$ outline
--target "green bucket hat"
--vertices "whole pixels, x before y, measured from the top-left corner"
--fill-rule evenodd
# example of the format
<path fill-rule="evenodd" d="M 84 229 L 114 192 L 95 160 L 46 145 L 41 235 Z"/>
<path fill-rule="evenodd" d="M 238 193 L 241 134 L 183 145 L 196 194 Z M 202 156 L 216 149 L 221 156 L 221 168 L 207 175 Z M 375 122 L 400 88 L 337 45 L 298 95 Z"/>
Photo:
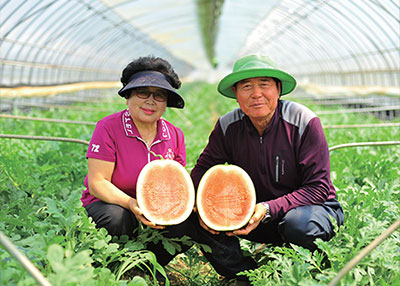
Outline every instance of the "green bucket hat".
<path fill-rule="evenodd" d="M 282 88 L 281 95 L 287 94 L 294 90 L 296 86 L 296 81 L 293 76 L 283 71 L 278 69 L 273 61 L 267 56 L 259 55 L 254 54 L 243 57 L 236 61 L 233 68 L 233 72 L 226 76 L 219 82 L 218 87 L 218 91 L 224 96 L 232 98 L 236 98 L 232 90 L 232 86 L 236 83 L 242 80 L 247 78 L 260 77 L 271 77 L 279 79 L 282 83 Z"/>

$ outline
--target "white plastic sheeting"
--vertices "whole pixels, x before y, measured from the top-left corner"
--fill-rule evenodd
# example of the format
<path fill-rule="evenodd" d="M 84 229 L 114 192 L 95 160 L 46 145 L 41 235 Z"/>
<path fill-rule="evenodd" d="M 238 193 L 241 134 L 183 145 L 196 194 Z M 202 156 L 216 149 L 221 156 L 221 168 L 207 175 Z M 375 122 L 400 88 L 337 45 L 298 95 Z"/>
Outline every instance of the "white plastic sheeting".
<path fill-rule="evenodd" d="M 333 86 L 400 86 L 400 2 L 393 0 L 270 0 L 138 0 L 134 1 L 108 0 L 15 0 L 0 2 L 0 86 L 30 85 L 44 85 L 84 81 L 117 81 L 123 67 L 135 57 L 151 54 L 168 59 L 182 77 L 192 74 L 218 80 L 212 70 L 214 65 L 220 74 L 230 70 L 236 58 L 251 53 L 263 53 L 272 57 L 279 65 L 295 75 L 300 81 Z M 202 31 L 200 17 L 205 17 L 214 24 L 209 31 Z M 212 37 L 216 35 L 212 42 L 203 37 Z M 219 7 L 218 11 L 212 11 L 212 7 Z M 209 9 L 201 9 L 207 4 Z"/>

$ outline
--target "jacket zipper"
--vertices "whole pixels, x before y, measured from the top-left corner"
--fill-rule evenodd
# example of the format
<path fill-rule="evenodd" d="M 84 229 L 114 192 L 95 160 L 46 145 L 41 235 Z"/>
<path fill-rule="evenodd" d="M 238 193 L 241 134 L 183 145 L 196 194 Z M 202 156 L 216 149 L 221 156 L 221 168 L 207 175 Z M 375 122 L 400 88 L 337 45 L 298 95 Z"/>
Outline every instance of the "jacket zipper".
<path fill-rule="evenodd" d="M 149 147 L 147 144 L 142 138 L 138 137 L 137 138 L 144 143 L 148 150 L 148 164 L 151 160 L 151 155 L 150 150 L 151 152 L 151 147 L 161 142 L 161 140 L 154 141 Z"/>
<path fill-rule="evenodd" d="M 275 182 L 278 183 L 279 183 L 279 171 L 280 157 L 281 156 L 277 155 L 275 157 Z"/>
<path fill-rule="evenodd" d="M 260 138 L 260 154 L 261 166 L 261 170 L 264 175 L 266 173 L 265 158 L 263 146 L 263 139 L 261 135 Z"/>

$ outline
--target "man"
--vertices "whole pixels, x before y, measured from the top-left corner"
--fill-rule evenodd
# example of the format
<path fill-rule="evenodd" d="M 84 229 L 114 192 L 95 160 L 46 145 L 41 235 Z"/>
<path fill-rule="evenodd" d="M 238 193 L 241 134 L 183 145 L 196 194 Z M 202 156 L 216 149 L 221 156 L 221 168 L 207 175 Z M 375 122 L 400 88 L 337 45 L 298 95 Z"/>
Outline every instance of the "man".
<path fill-rule="evenodd" d="M 280 97 L 293 91 L 297 82 L 290 74 L 278 69 L 268 57 L 260 55 L 249 55 L 238 60 L 234 65 L 233 72 L 222 79 L 218 86 L 218 91 L 224 96 L 236 99 L 240 107 L 228 113 L 220 118 L 210 136 L 208 144 L 200 156 L 191 174 L 196 188 L 204 173 L 213 165 L 227 163 L 237 165 L 244 169 L 252 179 L 256 189 L 257 203 L 253 216 L 244 228 L 230 232 L 219 233 L 209 228 L 200 220 L 200 224 L 209 233 L 207 242 L 214 252 L 205 254 L 218 273 L 229 278 L 234 278 L 238 272 L 257 267 L 253 259 L 242 256 L 237 236 L 253 241 L 278 245 L 289 243 L 299 245 L 312 251 L 316 249 L 314 242 L 317 237 L 327 241 L 334 236 L 334 223 L 329 217 L 335 218 L 337 226 L 343 224 L 343 209 L 335 199 L 336 193 L 330 178 L 330 164 L 328 147 L 319 118 L 307 108 L 297 103 L 281 100 Z"/>

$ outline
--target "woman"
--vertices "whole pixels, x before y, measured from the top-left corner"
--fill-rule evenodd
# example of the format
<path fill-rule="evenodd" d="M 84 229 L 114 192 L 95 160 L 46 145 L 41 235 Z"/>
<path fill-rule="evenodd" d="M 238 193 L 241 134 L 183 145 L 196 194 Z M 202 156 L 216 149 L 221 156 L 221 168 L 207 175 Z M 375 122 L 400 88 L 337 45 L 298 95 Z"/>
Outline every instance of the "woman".
<path fill-rule="evenodd" d="M 137 204 L 136 198 L 136 185 L 138 176 L 142 168 L 149 162 L 157 159 L 152 152 L 177 161 L 186 166 L 186 153 L 183 134 L 181 130 L 165 120 L 161 118 L 167 107 L 184 108 L 183 98 L 174 90 L 179 88 L 181 83 L 176 73 L 168 62 L 160 58 L 149 56 L 136 59 L 128 64 L 123 71 L 121 81 L 124 87 L 118 92 L 121 97 L 125 98 L 129 109 L 107 116 L 98 122 L 91 139 L 87 154 L 88 162 L 88 173 L 85 179 L 85 187 L 81 200 L 90 217 L 92 217 L 97 226 L 106 228 L 111 236 L 127 235 L 132 238 L 134 229 L 139 226 L 139 221 L 153 228 L 166 231 L 164 235 L 168 237 L 182 237 L 185 233 L 188 222 L 169 227 L 160 226 L 146 219 Z M 160 264 L 165 266 L 173 257 L 160 245 L 149 245 L 148 249 L 155 253 Z M 182 245 L 182 251 L 189 248 Z"/>

